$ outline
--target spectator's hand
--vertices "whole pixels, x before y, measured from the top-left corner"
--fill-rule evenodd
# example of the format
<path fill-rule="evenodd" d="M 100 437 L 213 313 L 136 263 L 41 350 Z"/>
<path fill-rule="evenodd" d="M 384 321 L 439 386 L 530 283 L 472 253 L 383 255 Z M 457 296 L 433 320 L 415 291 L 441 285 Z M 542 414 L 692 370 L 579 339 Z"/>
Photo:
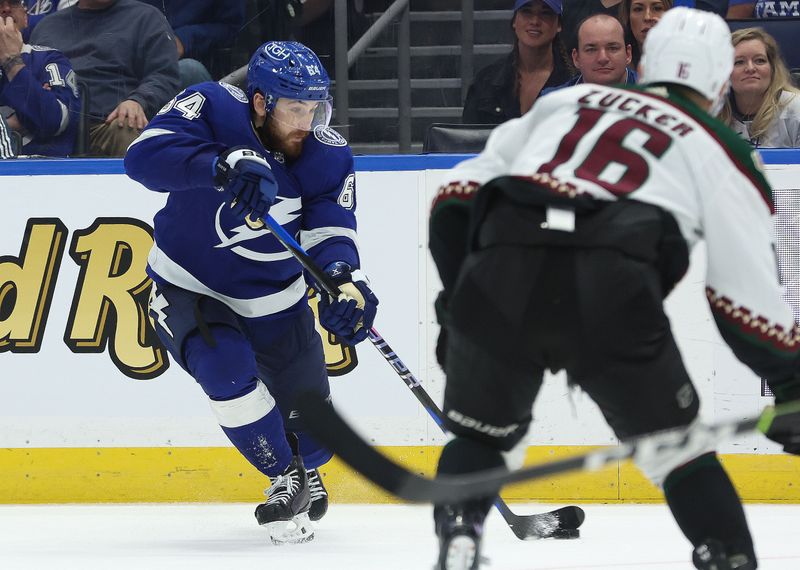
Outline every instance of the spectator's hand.
<path fill-rule="evenodd" d="M 176 34 L 175 39 L 177 49 L 178 59 L 184 58 L 183 57 L 185 53 L 185 49 L 180 39 Z"/>
<path fill-rule="evenodd" d="M 131 128 L 135 128 L 141 131 L 147 124 L 147 119 L 143 109 L 138 102 L 131 100 L 124 100 L 108 116 L 105 122 L 109 125 L 116 121 L 118 127 L 122 128 L 126 125 Z"/>
<path fill-rule="evenodd" d="M 19 119 L 16 114 L 14 114 L 6 118 L 6 122 L 11 129 L 16 132 L 23 132 L 23 127 Z"/>
<path fill-rule="evenodd" d="M 20 55 L 23 45 L 22 36 L 16 25 L 10 16 L 5 18 L 0 18 L 0 64 L 11 56 Z"/>

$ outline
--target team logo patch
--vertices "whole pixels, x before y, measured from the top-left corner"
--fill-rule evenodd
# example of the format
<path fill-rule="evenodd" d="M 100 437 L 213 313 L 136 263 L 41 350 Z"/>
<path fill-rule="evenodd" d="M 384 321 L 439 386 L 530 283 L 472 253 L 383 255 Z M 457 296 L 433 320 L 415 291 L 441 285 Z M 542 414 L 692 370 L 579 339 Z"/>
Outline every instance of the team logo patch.
<path fill-rule="evenodd" d="M 343 147 L 347 145 L 346 139 L 332 128 L 320 125 L 314 128 L 314 137 L 321 142 L 321 143 L 336 147 Z"/>
<path fill-rule="evenodd" d="M 239 88 L 231 84 L 224 82 L 220 81 L 219 84 L 221 86 L 233 96 L 234 98 L 243 103 L 247 103 L 248 99 L 245 93 Z"/>

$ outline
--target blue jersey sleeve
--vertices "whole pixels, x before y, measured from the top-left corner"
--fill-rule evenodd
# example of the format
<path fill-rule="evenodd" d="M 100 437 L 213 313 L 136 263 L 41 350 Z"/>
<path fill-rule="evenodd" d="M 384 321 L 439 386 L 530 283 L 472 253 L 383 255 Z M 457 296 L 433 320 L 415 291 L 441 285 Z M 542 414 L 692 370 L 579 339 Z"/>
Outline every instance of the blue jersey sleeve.
<path fill-rule="evenodd" d="M 305 143 L 303 155 L 293 168 L 303 189 L 303 229 L 301 233 L 301 244 L 322 268 L 335 261 L 345 261 L 354 268 L 360 268 L 360 259 L 357 246 L 356 221 L 355 215 L 356 201 L 354 163 L 352 153 L 344 138 L 332 129 L 318 127 Z"/>
<path fill-rule="evenodd" d="M 1 96 L 4 103 L 14 109 L 23 126 L 35 137 L 40 139 L 54 137 L 67 130 L 71 116 L 75 117 L 79 113 L 80 107 L 75 73 L 66 57 L 58 51 L 29 45 L 30 50 L 23 53 L 23 60 L 25 64 L 9 82 L 3 75 Z"/>
<path fill-rule="evenodd" d="M 247 103 L 236 99 L 218 84 L 208 82 L 185 89 L 163 107 L 129 148 L 124 162 L 127 175 L 153 191 L 184 191 L 200 188 L 213 189 L 213 163 L 216 157 L 228 147 L 215 136 L 216 123 L 221 120 L 233 121 L 238 118 L 247 122 L 242 128 L 250 129 Z"/>

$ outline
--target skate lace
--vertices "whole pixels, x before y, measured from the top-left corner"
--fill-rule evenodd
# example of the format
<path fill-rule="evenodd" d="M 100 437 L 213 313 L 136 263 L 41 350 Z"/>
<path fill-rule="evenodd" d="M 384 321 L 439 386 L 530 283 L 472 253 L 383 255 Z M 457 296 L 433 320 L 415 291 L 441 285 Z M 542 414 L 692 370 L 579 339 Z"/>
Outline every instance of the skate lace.
<path fill-rule="evenodd" d="M 311 500 L 314 501 L 320 498 L 327 497 L 327 493 L 321 482 L 321 480 L 315 468 L 307 471 L 309 483 L 310 495 Z"/>
<path fill-rule="evenodd" d="M 279 476 L 274 479 L 270 487 L 267 491 L 267 505 L 279 503 L 286 504 L 290 501 L 291 497 L 299 491 L 300 485 L 300 479 L 296 468 L 292 470 Z"/>

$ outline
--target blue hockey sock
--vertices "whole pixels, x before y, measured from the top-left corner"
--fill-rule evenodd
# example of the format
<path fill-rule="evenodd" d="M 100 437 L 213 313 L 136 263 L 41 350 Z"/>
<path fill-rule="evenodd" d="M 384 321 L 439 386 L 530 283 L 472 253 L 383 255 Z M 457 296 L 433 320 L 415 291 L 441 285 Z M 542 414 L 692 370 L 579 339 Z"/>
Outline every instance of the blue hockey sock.
<path fill-rule="evenodd" d="M 270 477 L 276 476 L 282 473 L 290 462 L 292 457 L 292 451 L 286 440 L 283 421 L 273 399 L 262 382 L 257 382 L 256 389 L 246 395 L 227 401 L 211 401 L 211 405 L 224 432 L 244 457 L 261 472 Z"/>

